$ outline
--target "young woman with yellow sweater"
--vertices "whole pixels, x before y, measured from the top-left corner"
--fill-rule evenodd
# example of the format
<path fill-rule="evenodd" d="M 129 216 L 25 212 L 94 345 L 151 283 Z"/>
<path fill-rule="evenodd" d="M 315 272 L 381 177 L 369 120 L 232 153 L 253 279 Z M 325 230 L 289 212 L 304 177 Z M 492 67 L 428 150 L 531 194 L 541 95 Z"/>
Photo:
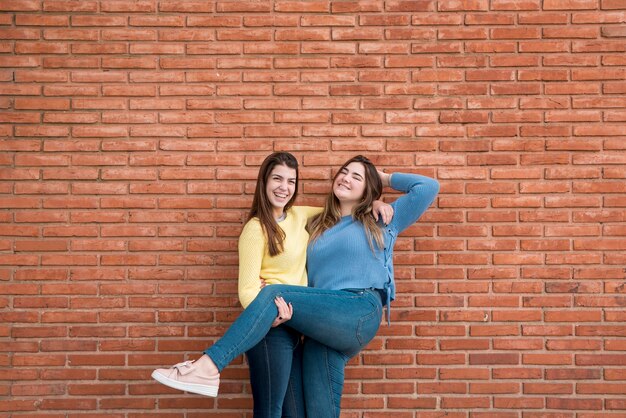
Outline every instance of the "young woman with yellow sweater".
<path fill-rule="evenodd" d="M 380 324 L 383 305 L 388 307 L 395 296 L 395 285 L 393 275 L 393 246 L 398 234 L 415 222 L 434 200 L 439 188 L 437 181 L 424 176 L 396 173 L 392 175 L 379 172 L 366 157 L 358 156 L 349 160 L 342 166 L 333 179 L 333 191 L 329 196 L 323 211 L 310 225 L 311 237 L 307 252 L 307 264 L 310 287 L 292 286 L 279 284 L 265 287 L 222 337 L 196 361 L 180 363 L 169 369 L 156 369 L 152 377 L 167 386 L 207 396 L 216 396 L 219 384 L 219 372 L 237 356 L 257 344 L 274 324 L 284 322 L 283 318 L 289 318 L 288 326 L 306 336 L 303 358 L 304 391 L 307 416 L 316 418 L 339 418 L 345 364 L 374 338 Z M 386 226 L 373 221 L 371 214 L 373 202 L 380 197 L 384 185 L 406 193 L 391 204 L 394 210 L 393 220 Z"/>
<path fill-rule="evenodd" d="M 238 290 L 240 303 L 245 308 L 256 298 L 264 285 L 284 284 L 302 286 L 307 286 L 306 261 L 306 249 L 309 237 L 305 228 L 309 218 L 321 212 L 321 208 L 293 205 L 298 189 L 298 162 L 292 154 L 284 152 L 270 154 L 263 162 L 259 171 L 252 206 L 239 239 L 239 271 Z M 285 318 L 275 319 L 273 326 L 262 340 L 246 352 L 249 366 L 251 386 L 254 400 L 253 413 L 255 418 L 303 418 L 305 414 L 302 398 L 301 357 L 302 346 L 299 332 L 280 324 L 291 317 L 289 306 L 281 306 L 285 311 Z"/>

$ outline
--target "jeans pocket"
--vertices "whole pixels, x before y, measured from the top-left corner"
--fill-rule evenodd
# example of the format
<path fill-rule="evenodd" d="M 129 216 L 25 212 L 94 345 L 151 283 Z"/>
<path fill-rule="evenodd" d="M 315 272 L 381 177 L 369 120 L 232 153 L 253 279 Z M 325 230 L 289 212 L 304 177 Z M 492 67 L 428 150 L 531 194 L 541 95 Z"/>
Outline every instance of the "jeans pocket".
<path fill-rule="evenodd" d="M 379 305 L 375 305 L 377 306 L 372 306 L 372 311 L 359 319 L 359 323 L 357 329 L 357 333 L 356 337 L 358 341 L 360 346 L 359 351 L 373 339 L 380 325 L 381 317 L 382 313 Z"/>

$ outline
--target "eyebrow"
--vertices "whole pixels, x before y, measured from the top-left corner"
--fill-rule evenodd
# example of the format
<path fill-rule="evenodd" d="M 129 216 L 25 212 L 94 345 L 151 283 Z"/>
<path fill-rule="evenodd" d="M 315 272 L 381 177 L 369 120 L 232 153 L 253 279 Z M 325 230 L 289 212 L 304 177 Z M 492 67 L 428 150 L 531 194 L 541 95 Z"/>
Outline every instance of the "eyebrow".
<path fill-rule="evenodd" d="M 364 178 L 364 176 L 357 172 L 356 171 L 350 172 L 347 166 L 342 168 L 341 168 L 339 172 L 342 173 L 347 174 L 351 174 L 352 176 L 356 176 L 360 178 L 362 181 Z"/>
<path fill-rule="evenodd" d="M 285 178 L 282 175 L 278 174 L 272 174 L 271 177 L 276 177 L 281 179 Z M 287 177 L 287 180 L 291 180 L 296 181 L 296 177 Z"/>
<path fill-rule="evenodd" d="M 350 172 L 346 166 L 339 171 L 345 174 L 350 174 L 353 176 L 359 177 L 361 179 L 365 178 L 359 173 L 357 172 Z"/>
<path fill-rule="evenodd" d="M 353 175 L 354 176 L 356 176 L 362 179 L 363 179 L 363 176 L 358 173 L 354 172 Z"/>

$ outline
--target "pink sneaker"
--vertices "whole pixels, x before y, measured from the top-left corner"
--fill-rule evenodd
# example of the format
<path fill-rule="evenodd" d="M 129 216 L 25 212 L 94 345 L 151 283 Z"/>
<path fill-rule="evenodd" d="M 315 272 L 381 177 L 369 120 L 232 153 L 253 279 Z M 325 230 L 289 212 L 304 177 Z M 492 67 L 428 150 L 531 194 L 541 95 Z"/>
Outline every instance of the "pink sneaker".
<path fill-rule="evenodd" d="M 198 375 L 196 367 L 192 366 L 193 361 L 186 361 L 177 364 L 168 369 L 158 369 L 154 370 L 151 376 L 160 383 L 169 387 L 183 391 L 211 397 L 216 397 L 218 393 L 219 383 L 219 374 L 209 377 L 205 377 Z"/>

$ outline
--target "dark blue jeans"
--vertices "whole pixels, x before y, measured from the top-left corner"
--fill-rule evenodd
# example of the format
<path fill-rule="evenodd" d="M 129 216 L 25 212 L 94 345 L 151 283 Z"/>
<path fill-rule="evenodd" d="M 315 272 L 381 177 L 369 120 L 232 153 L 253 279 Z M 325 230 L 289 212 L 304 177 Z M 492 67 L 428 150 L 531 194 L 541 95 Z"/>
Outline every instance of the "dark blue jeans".
<path fill-rule="evenodd" d="M 246 352 L 250 373 L 250 379 L 254 402 L 253 418 L 305 418 L 302 382 L 302 346 L 299 333 L 283 325 L 282 325 L 271 329 L 259 343 Z"/>
<path fill-rule="evenodd" d="M 347 363 L 350 358 L 342 353 L 312 339 L 305 339 L 302 365 L 303 369 L 304 395 L 306 406 L 307 416 L 323 418 L 340 418 L 340 405 L 344 381 L 344 370 Z"/>
<path fill-rule="evenodd" d="M 343 367 L 349 358 L 355 355 L 372 340 L 378 330 L 382 316 L 382 304 L 380 294 L 376 290 L 364 289 L 327 290 L 297 286 L 281 285 L 265 286 L 256 298 L 228 329 L 224 336 L 205 352 L 221 370 L 235 358 L 261 341 L 268 332 L 278 312 L 274 302 L 275 296 L 282 296 L 286 302 L 293 305 L 294 312 L 292 318 L 285 324 L 307 337 L 337 352 L 345 359 L 339 374 L 333 372 L 334 380 L 341 379 L 341 389 L 333 391 L 334 395 L 324 400 L 316 396 L 317 391 L 306 390 L 306 399 L 307 415 L 315 418 L 338 417 L 340 399 L 343 382 Z M 328 381 L 311 382 L 305 377 L 304 384 L 305 388 L 311 385 L 329 385 Z M 319 402 L 321 411 L 309 413 L 308 409 Z M 332 366 L 339 363 L 332 360 Z"/>

